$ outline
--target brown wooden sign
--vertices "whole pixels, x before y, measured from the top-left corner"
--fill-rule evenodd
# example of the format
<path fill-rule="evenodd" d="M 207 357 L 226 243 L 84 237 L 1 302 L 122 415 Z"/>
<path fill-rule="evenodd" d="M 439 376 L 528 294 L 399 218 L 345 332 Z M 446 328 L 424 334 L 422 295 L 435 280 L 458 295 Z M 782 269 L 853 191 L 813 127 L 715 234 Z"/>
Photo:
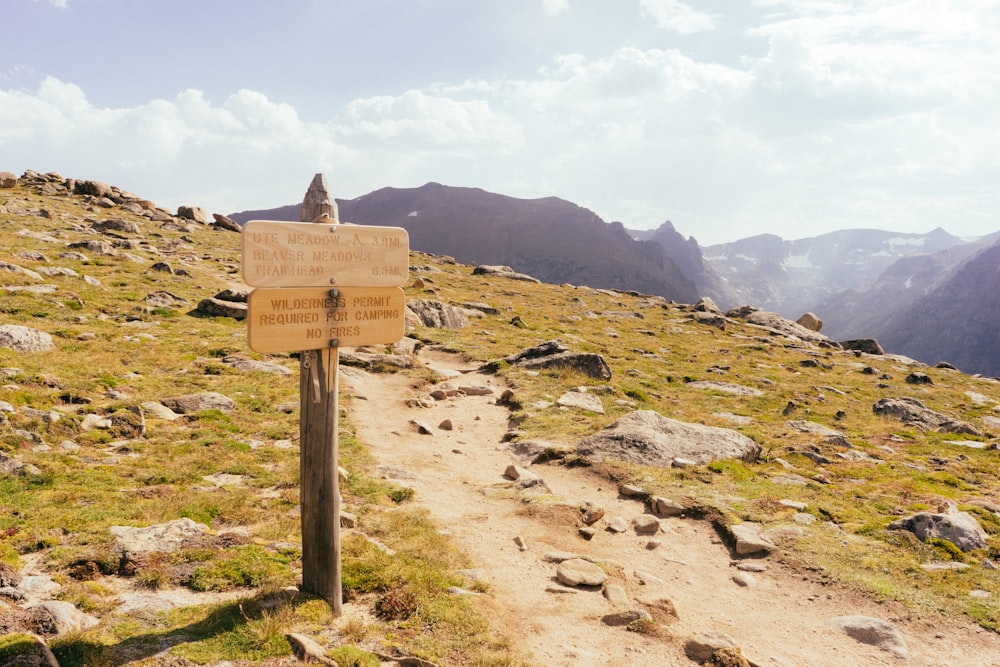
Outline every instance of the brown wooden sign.
<path fill-rule="evenodd" d="M 405 332 L 404 293 L 400 287 L 346 287 L 340 288 L 307 287 L 303 288 L 257 288 L 250 293 L 248 301 L 248 341 L 250 349 L 263 353 L 287 352 L 304 350 L 394 343 L 402 338 Z"/>
<path fill-rule="evenodd" d="M 253 287 L 366 286 L 401 286 L 406 281 L 409 263 L 409 237 L 404 228 L 345 224 L 318 224 L 255 220 L 245 224 L 242 234 L 242 267 L 244 282 Z"/>

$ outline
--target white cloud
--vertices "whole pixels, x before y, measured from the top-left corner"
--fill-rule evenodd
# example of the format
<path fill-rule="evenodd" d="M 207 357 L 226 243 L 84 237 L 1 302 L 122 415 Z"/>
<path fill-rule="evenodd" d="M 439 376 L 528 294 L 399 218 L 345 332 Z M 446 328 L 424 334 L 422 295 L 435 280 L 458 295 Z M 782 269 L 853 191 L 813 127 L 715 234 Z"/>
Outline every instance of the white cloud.
<path fill-rule="evenodd" d="M 569 0 L 542 0 L 543 11 L 550 16 L 556 16 L 564 13 L 569 10 Z"/>
<path fill-rule="evenodd" d="M 683 34 L 691 34 L 714 29 L 714 20 L 711 15 L 700 12 L 680 0 L 640 0 L 640 7 L 644 15 L 650 16 L 659 28 Z"/>
<path fill-rule="evenodd" d="M 63 9 L 67 8 L 68 4 L 68 0 L 33 0 L 36 2 L 43 1 L 47 2 L 53 6 L 58 8 Z"/>

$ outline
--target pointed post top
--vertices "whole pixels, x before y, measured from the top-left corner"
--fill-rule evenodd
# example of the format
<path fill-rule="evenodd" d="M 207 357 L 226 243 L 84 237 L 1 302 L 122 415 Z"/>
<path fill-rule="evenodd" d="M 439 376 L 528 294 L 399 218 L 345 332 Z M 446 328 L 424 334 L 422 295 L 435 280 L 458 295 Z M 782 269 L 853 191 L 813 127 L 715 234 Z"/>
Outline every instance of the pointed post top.
<path fill-rule="evenodd" d="M 300 222 L 312 222 L 324 215 L 329 216 L 321 222 L 332 223 L 340 222 L 337 204 L 329 193 L 324 175 L 320 173 L 316 173 L 305 194 L 300 210 Z"/>

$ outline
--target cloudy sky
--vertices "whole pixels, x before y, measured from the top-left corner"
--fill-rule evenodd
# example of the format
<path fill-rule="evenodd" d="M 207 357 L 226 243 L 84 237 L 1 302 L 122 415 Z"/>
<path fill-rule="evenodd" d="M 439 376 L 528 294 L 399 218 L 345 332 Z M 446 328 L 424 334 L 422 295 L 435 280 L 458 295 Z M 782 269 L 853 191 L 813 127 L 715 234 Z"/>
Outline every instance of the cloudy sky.
<path fill-rule="evenodd" d="M 335 197 L 353 198 L 382 187 L 415 187 L 430 181 L 472 187 L 522 198 L 560 196 L 634 229 L 653 228 L 667 220 L 705 245 L 768 232 L 794 239 L 855 226 L 925 233 L 937 226 L 970 237 L 1000 230 L 1000 0 L 316 0 L 4 0 L 0 63 L 0 171 L 33 169 L 110 182 L 172 209 L 184 203 L 223 213 L 299 202 L 314 173 L 323 172 Z"/>

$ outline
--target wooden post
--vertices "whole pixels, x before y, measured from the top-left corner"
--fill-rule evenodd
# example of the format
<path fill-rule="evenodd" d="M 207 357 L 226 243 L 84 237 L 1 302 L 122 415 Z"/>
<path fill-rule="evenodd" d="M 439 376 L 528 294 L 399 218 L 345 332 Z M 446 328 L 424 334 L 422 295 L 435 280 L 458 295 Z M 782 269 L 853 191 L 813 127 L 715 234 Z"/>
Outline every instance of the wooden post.
<path fill-rule="evenodd" d="M 303 570 L 302 591 L 319 595 L 328 602 L 334 615 L 339 617 L 342 612 L 340 521 L 340 500 L 338 472 L 338 378 L 339 348 L 318 349 L 300 352 L 300 496 Z M 338 223 L 338 209 L 328 191 L 324 176 L 316 173 L 305 195 L 300 210 L 300 222 Z"/>

